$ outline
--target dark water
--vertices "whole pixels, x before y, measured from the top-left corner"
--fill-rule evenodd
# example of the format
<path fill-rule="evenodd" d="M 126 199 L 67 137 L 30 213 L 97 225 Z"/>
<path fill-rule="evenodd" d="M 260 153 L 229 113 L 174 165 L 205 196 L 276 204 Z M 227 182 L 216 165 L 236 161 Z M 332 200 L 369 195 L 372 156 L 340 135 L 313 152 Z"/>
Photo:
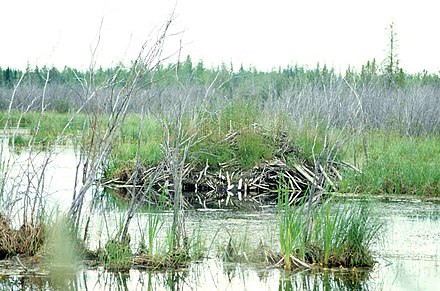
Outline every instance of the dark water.
<path fill-rule="evenodd" d="M 275 209 L 266 209 L 244 212 L 219 210 L 215 211 L 192 211 L 187 213 L 188 232 L 198 229 L 206 241 L 209 256 L 201 262 L 192 263 L 187 269 L 156 272 L 141 270 L 132 270 L 124 273 L 107 271 L 102 268 L 78 267 L 75 271 L 65 270 L 50 273 L 48 270 L 26 273 L 21 270 L 0 267 L 0 290 L 440 290 L 440 204 L 410 200 L 401 201 L 376 202 L 374 213 L 383 221 L 385 226 L 379 243 L 374 246 L 375 256 L 379 263 L 369 272 L 355 270 L 318 272 L 314 271 L 302 271 L 295 273 L 288 273 L 281 269 L 246 263 L 225 263 L 217 257 L 218 248 L 226 243 L 231 235 L 245 241 L 252 247 L 256 247 L 261 239 L 275 249 L 277 248 L 277 218 Z M 72 152 L 62 152 L 53 159 L 48 174 L 53 178 L 47 180 L 47 199 L 51 205 L 57 205 L 61 209 L 69 204 L 73 187 L 72 177 L 76 161 Z M 124 212 L 119 201 L 109 199 L 102 201 L 102 209 L 96 213 L 91 225 L 92 235 L 88 242 L 92 248 L 116 232 L 116 226 L 121 219 Z M 146 212 L 140 211 L 131 225 L 132 248 L 136 248 L 140 229 L 145 229 L 148 216 Z M 165 214 L 163 230 L 170 221 L 171 215 Z"/>

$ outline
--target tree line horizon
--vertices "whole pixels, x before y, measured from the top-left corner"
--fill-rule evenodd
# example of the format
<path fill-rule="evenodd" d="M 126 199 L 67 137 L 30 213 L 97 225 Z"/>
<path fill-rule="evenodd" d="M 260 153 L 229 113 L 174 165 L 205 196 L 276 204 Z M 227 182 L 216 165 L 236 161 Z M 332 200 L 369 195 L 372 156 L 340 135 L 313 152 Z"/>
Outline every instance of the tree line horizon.
<path fill-rule="evenodd" d="M 381 64 L 374 59 L 361 66 L 360 70 L 350 66 L 343 72 L 337 72 L 334 68 L 318 62 L 314 68 L 298 64 L 275 68 L 270 71 L 259 70 L 254 66 L 250 66 L 246 69 L 242 64 L 236 71 L 232 64 L 223 63 L 217 66 L 206 67 L 201 59 L 194 63 L 189 54 L 184 61 L 179 61 L 165 65 L 161 64 L 152 70 L 158 80 L 167 83 L 174 83 L 174 79 L 184 80 L 193 83 L 208 82 L 216 75 L 227 75 L 235 84 L 240 83 L 240 79 L 250 77 L 268 79 L 277 83 L 297 81 L 302 82 L 322 82 L 344 78 L 348 80 L 355 79 L 359 81 L 370 81 L 374 79 L 387 86 L 392 85 L 398 87 L 404 87 L 408 85 L 440 85 L 440 72 L 430 73 L 425 70 L 415 73 L 407 73 L 392 59 Z M 45 78 L 49 74 L 50 78 L 48 83 L 62 84 L 66 82 L 70 84 L 75 83 L 79 80 L 89 80 L 92 74 L 96 84 L 104 83 L 109 76 L 118 75 L 121 80 L 130 73 L 130 65 L 119 64 L 108 68 L 100 67 L 87 70 L 82 70 L 66 66 L 61 70 L 53 66 L 40 66 L 36 65 L 33 69 L 29 66 L 24 70 L 8 67 L 0 67 L 0 87 L 12 88 L 25 73 L 25 84 L 39 85 L 43 86 L 46 82 Z"/>

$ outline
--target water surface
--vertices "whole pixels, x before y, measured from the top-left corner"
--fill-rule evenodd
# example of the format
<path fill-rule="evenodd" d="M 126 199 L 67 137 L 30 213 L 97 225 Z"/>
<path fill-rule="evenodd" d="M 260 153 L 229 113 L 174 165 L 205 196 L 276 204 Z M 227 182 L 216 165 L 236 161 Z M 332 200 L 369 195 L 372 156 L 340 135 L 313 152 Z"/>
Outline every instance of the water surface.
<path fill-rule="evenodd" d="M 287 273 L 283 269 L 246 263 L 225 263 L 217 255 L 219 246 L 225 245 L 230 236 L 240 239 L 245 237 L 248 244 L 255 248 L 261 240 L 277 250 L 277 218 L 276 209 L 271 208 L 249 211 L 219 210 L 187 211 L 187 229 L 190 234 L 195 229 L 199 230 L 209 246 L 208 258 L 200 262 L 191 263 L 188 268 L 177 270 L 158 271 L 137 270 L 133 269 L 128 272 L 110 272 L 102 268 L 80 267 L 74 272 L 62 270 L 59 275 L 49 276 L 47 269 L 29 274 L 18 268 L 11 268 L 0 265 L 0 290 L 139 290 L 437 290 L 440 285 L 440 205 L 432 202 L 423 202 L 416 200 L 389 200 L 375 203 L 374 212 L 384 224 L 382 236 L 374 248 L 377 264 L 371 272 L 349 270 L 320 272 L 314 271 L 301 271 L 294 273 Z M 44 197 L 48 207 L 57 206 L 60 210 L 67 209 L 72 197 L 76 162 L 73 150 L 67 149 L 58 151 L 52 156 L 48 167 Z M 91 235 L 88 240 L 89 245 L 94 248 L 117 232 L 116 226 L 123 216 L 124 212 L 123 202 L 104 194 L 98 204 L 91 223 Z M 144 208 L 136 216 L 130 228 L 132 247 L 136 248 L 139 238 L 139 230 L 146 228 L 148 215 Z M 171 221 L 171 213 L 164 213 L 164 230 Z M 355 199 L 340 203 L 358 203 Z M 16 161 L 21 161 L 19 155 Z"/>

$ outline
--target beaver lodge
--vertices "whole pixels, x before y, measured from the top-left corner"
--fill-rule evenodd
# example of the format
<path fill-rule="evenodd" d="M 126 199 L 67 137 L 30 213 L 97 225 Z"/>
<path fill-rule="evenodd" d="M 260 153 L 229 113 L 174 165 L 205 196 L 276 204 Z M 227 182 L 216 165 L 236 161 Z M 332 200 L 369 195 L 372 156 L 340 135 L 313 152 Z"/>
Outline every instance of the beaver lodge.
<path fill-rule="evenodd" d="M 198 159 L 190 159 L 184 166 L 182 176 L 182 191 L 184 195 L 186 207 L 207 208 L 253 207 L 276 204 L 280 185 L 283 189 L 290 192 L 290 204 L 294 203 L 303 197 L 308 190 L 312 188 L 323 193 L 324 188 L 334 191 L 341 176 L 337 168 L 345 164 L 328 163 L 321 165 L 316 165 L 305 156 L 298 147 L 293 146 L 284 132 L 273 138 L 268 131 L 258 128 L 258 134 L 270 140 L 273 150 L 268 158 L 261 156 L 255 165 L 247 168 L 243 166 L 237 156 L 229 161 L 216 163 L 210 162 L 208 158 L 203 162 Z M 116 189 L 119 196 L 128 197 L 132 188 L 145 192 L 144 199 L 155 201 L 164 191 L 167 202 L 171 203 L 173 188 L 171 171 L 167 166 L 159 165 L 151 167 L 141 167 L 137 172 L 132 168 L 128 167 L 118 170 L 115 175 L 103 183 L 107 188 Z M 239 137 L 245 133 L 238 131 L 230 131 L 218 142 L 232 151 L 237 151 Z"/>

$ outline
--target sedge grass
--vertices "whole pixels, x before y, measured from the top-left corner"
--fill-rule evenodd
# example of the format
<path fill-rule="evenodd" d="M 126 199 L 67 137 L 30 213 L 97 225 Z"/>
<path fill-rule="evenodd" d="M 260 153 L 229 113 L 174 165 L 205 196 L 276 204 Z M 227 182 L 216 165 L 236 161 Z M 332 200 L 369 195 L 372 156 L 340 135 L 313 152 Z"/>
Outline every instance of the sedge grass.
<path fill-rule="evenodd" d="M 37 112 L 31 111 L 24 113 L 17 111 L 12 111 L 10 116 L 4 111 L 0 111 L 0 126 L 4 127 L 6 125 L 10 128 L 29 129 L 29 136 L 27 138 L 37 145 L 48 145 L 52 144 L 56 141 L 60 142 L 65 137 L 71 137 L 77 135 L 81 132 L 83 124 L 86 120 L 86 116 L 83 114 L 77 114 L 73 120 L 71 114 L 63 113 L 59 113 L 47 111 L 43 112 Z M 20 144 L 20 140 L 15 140 L 15 144 Z"/>
<path fill-rule="evenodd" d="M 308 203 L 290 206 L 288 202 L 288 191 L 280 191 L 278 205 L 280 250 L 283 257 L 285 269 L 293 269 L 295 266 L 291 260 L 292 256 L 306 263 L 323 267 L 373 267 L 374 261 L 371 251 L 372 245 L 378 237 L 381 225 L 374 217 L 367 202 L 361 202 L 357 204 L 337 204 L 332 199 L 325 201 L 323 205 L 318 205 L 310 208 L 311 214 L 308 214 Z"/>
<path fill-rule="evenodd" d="M 279 189 L 278 196 L 278 212 L 279 234 L 280 251 L 283 257 L 286 269 L 292 269 L 291 260 L 291 255 L 299 256 L 301 260 L 303 260 L 306 247 L 305 240 L 305 236 L 307 228 L 304 218 L 305 217 L 304 213 L 305 207 L 296 208 L 289 205 L 289 196 L 283 191 Z"/>
<path fill-rule="evenodd" d="M 122 242 L 115 240 L 111 240 L 106 243 L 104 248 L 101 248 L 98 253 L 98 257 L 101 263 L 103 263 L 104 267 L 111 270 L 127 270 L 131 268 L 133 264 L 133 253 L 131 249 L 128 241 L 122 241 Z"/>
<path fill-rule="evenodd" d="M 360 166 L 362 173 L 358 173 L 348 169 L 343 173 L 344 178 L 340 185 L 341 192 L 355 192 L 375 194 L 400 195 L 438 196 L 440 192 L 440 157 L 439 136 L 425 136 L 413 137 L 403 136 L 397 133 L 370 132 L 368 139 L 368 161 L 363 156 L 358 159 L 361 160 Z"/>

